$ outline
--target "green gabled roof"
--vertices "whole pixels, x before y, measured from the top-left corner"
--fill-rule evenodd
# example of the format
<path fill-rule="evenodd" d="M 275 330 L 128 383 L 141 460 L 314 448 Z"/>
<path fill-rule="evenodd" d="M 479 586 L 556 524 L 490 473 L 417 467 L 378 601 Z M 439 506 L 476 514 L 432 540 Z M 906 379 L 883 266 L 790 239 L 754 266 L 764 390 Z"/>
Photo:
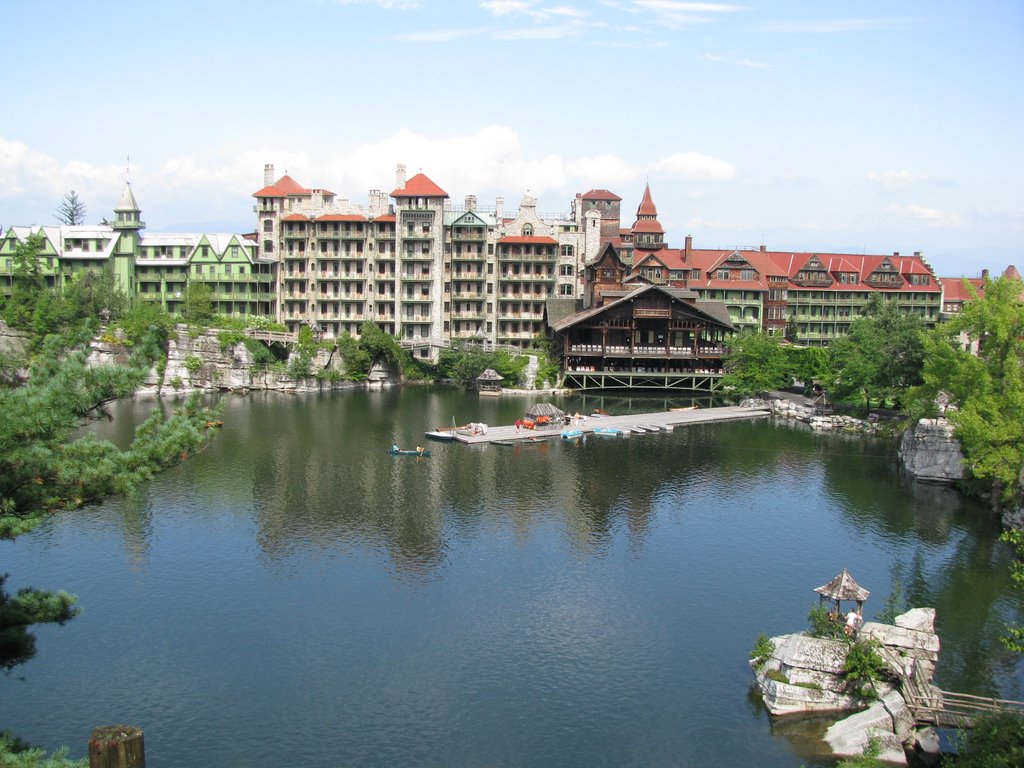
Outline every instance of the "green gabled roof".
<path fill-rule="evenodd" d="M 487 226 L 487 223 L 477 214 L 473 211 L 465 211 L 462 215 L 455 219 L 452 223 L 453 226 Z"/>
<path fill-rule="evenodd" d="M 191 255 L 190 262 L 211 263 L 216 263 L 220 261 L 221 255 L 218 251 L 216 246 L 211 242 L 206 235 L 201 235 L 194 247 Z M 202 246 L 207 246 L 210 254 L 204 257 L 202 254 Z"/>

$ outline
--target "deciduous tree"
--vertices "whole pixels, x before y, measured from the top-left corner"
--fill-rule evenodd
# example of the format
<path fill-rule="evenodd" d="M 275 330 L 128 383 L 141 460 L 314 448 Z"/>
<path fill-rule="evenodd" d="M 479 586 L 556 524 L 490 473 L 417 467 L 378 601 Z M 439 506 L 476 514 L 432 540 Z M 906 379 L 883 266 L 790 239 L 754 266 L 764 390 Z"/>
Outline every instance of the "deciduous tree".
<path fill-rule="evenodd" d="M 737 394 L 743 396 L 775 390 L 787 386 L 791 383 L 792 374 L 787 355 L 777 338 L 760 332 L 746 331 L 732 337 L 726 343 L 725 374 L 722 380 L 722 385 L 733 390 Z"/>
<path fill-rule="evenodd" d="M 1001 277 L 985 283 L 982 295 L 965 303 L 961 312 L 927 339 L 927 353 L 923 374 L 925 383 L 916 392 L 919 403 L 931 404 L 939 392 L 946 393 L 953 408 L 946 413 L 960 441 L 970 475 L 988 486 L 997 505 L 1015 499 L 1018 493 L 1017 479 L 1024 461 L 1024 303 L 1021 299 L 1022 285 L 1020 280 Z"/>

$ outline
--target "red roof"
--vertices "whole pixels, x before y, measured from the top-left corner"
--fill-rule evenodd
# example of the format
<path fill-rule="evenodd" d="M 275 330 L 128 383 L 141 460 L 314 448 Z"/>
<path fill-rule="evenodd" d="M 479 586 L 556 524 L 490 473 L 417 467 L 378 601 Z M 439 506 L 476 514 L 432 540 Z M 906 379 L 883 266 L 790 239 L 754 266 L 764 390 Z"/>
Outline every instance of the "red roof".
<path fill-rule="evenodd" d="M 607 190 L 603 189 L 592 189 L 581 196 L 582 199 L 587 200 L 600 200 L 621 201 L 622 198 Z"/>
<path fill-rule="evenodd" d="M 396 223 L 396 214 L 386 214 L 377 217 L 373 219 L 374 222 L 389 223 Z"/>
<path fill-rule="evenodd" d="M 638 219 L 634 224 L 631 231 L 635 233 L 665 233 L 659 222 L 655 219 Z"/>
<path fill-rule="evenodd" d="M 265 187 L 252 195 L 255 197 L 261 198 L 278 197 L 286 197 L 286 195 L 274 186 L 270 185 Z"/>
<path fill-rule="evenodd" d="M 392 197 L 400 198 L 403 197 L 449 197 L 447 193 L 422 173 L 420 173 L 407 180 L 404 188 L 396 189 L 391 193 Z"/>
<path fill-rule="evenodd" d="M 641 202 L 637 211 L 637 216 L 657 216 L 657 211 L 652 199 L 650 191 L 649 184 L 645 185 L 645 191 Z"/>
<path fill-rule="evenodd" d="M 276 181 L 273 186 L 287 195 L 301 195 L 308 194 L 311 192 L 296 182 L 293 178 L 286 174 Z"/>
<path fill-rule="evenodd" d="M 326 214 L 316 218 L 316 221 L 321 222 L 363 222 L 367 221 L 366 217 L 355 214 Z"/>
<path fill-rule="evenodd" d="M 980 278 L 942 278 L 943 292 L 944 301 L 954 301 L 963 302 L 975 298 L 964 284 L 965 281 L 976 290 L 979 296 L 983 293 L 984 280 Z"/>
<path fill-rule="evenodd" d="M 558 241 L 549 237 L 539 236 L 506 236 L 498 240 L 499 244 L 534 244 L 557 245 Z"/>
<path fill-rule="evenodd" d="M 298 213 L 294 213 L 284 217 L 280 220 L 285 221 L 301 221 L 305 222 L 310 220 L 307 216 Z"/>
<path fill-rule="evenodd" d="M 312 192 L 304 188 L 288 175 L 284 175 L 273 184 L 265 187 L 252 195 L 255 197 L 279 197 L 281 198 L 293 195 L 308 195 Z M 333 195 L 333 193 L 324 191 L 323 193 L 327 195 Z"/>

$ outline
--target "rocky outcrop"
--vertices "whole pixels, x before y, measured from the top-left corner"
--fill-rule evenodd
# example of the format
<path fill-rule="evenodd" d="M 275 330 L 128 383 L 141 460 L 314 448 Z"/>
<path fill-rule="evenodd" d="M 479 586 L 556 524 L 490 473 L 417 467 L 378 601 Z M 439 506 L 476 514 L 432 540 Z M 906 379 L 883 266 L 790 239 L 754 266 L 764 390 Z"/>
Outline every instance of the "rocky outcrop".
<path fill-rule="evenodd" d="M 919 608 L 898 616 L 892 625 L 870 622 L 859 630 L 859 638 L 877 640 L 892 682 L 877 682 L 874 687 L 879 698 L 866 707 L 864 700 L 848 687 L 843 674 L 849 643 L 845 641 L 812 637 L 801 632 L 772 638 L 773 652 L 760 667 L 752 660 L 757 685 L 767 708 L 774 715 L 821 711 L 861 710 L 829 727 L 824 737 L 834 754 L 844 756 L 861 755 L 872 737 L 877 738 L 882 746 L 882 760 L 906 765 L 905 751 L 922 750 L 927 738 L 917 731 L 904 695 L 904 688 L 930 688 L 941 644 L 934 630 L 935 609 Z"/>
<path fill-rule="evenodd" d="M 245 344 L 239 342 L 222 349 L 218 331 L 214 329 L 194 332 L 184 325 L 177 325 L 169 341 L 166 364 L 162 371 L 154 367 L 140 393 L 188 394 L 194 392 L 270 390 L 296 393 L 359 388 L 365 384 L 342 380 L 339 359 L 328 350 L 318 350 L 310 364 L 311 376 L 293 377 L 285 373 L 264 368 L 254 368 L 251 354 Z M 321 372 L 334 372 L 329 376 L 315 375 Z"/>
<path fill-rule="evenodd" d="M 959 442 L 955 437 L 953 427 L 945 418 L 938 419 L 922 419 L 914 426 L 903 433 L 899 445 L 898 454 L 905 468 L 915 479 L 925 482 L 952 484 L 964 479 L 964 459 Z"/>
<path fill-rule="evenodd" d="M 884 429 L 878 422 L 858 419 L 849 416 L 824 413 L 821 409 L 813 405 L 802 405 L 787 399 L 777 398 L 748 398 L 741 402 L 739 406 L 770 410 L 773 415 L 806 423 L 814 431 L 839 431 L 869 434 L 880 434 Z"/>

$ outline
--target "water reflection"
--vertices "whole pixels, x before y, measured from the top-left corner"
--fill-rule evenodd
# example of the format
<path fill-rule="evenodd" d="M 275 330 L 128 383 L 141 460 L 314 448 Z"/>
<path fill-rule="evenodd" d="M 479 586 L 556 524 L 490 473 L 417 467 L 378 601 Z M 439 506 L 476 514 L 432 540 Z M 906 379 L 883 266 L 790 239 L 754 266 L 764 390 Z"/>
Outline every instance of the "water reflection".
<path fill-rule="evenodd" d="M 909 485 L 895 470 L 889 444 L 823 435 L 770 420 L 677 428 L 673 433 L 508 447 L 431 444 L 431 458 L 391 457 L 386 448 L 422 444 L 424 430 L 457 422 L 511 423 L 539 398 L 475 398 L 459 391 L 424 389 L 324 396 L 223 397 L 225 426 L 208 450 L 149 484 L 140 494 L 66 516 L 1 552 L 17 575 L 69 569 L 55 584 L 83 594 L 87 613 L 44 641 L 51 660 L 35 668 L 41 684 L 15 693 L 10 709 L 33 721 L 4 723 L 33 738 L 32 727 L 59 735 L 59 725 L 93 717 L 58 695 L 62 687 L 103 692 L 102 677 L 128 657 L 177 704 L 167 716 L 153 695 L 127 681 L 120 693 L 134 711 L 153 712 L 154 746 L 205 728 L 233 735 L 225 756 L 198 755 L 196 765 L 277 765 L 305 747 L 286 738 L 257 755 L 248 744 L 267 745 L 256 726 L 283 722 L 343 764 L 369 754 L 398 763 L 552 765 L 825 765 L 812 722 L 770 721 L 748 697 L 747 654 L 757 634 L 802 630 L 813 589 L 845 566 L 872 592 L 867 614 L 879 612 L 893 583 L 903 583 L 910 604 L 936 606 L 943 649 L 938 671 L 942 686 L 971 693 L 1013 693 L 1021 679 L 1020 665 L 997 645 L 1002 622 L 1020 616 L 1020 601 L 1007 581 L 1008 550 L 996 541 L 989 514 L 938 489 Z M 570 411 L 664 408 L 662 398 L 560 400 Z M 125 593 L 136 633 L 102 634 L 125 607 Z M 122 551 L 134 579 L 126 585 L 114 564 Z M 140 419 L 142 410 L 118 406 L 115 419 Z"/>

